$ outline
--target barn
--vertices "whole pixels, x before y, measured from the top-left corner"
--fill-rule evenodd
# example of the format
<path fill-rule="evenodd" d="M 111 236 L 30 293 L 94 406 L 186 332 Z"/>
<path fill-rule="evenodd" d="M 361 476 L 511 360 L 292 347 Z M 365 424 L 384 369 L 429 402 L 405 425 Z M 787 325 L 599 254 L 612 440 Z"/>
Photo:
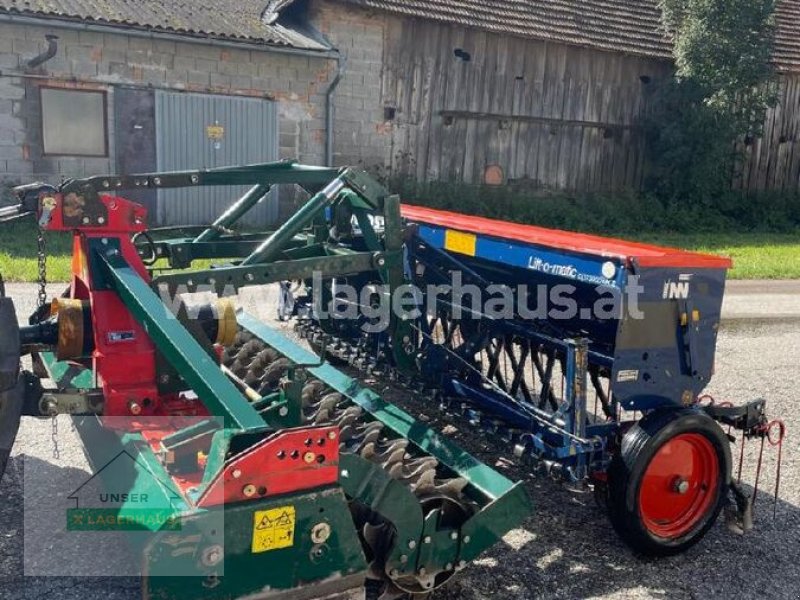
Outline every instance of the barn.
<path fill-rule="evenodd" d="M 275 160 L 290 157 L 317 164 L 326 162 L 326 135 L 331 86 L 340 58 L 338 52 L 306 23 L 273 23 L 267 0 L 220 0 L 212 3 L 109 0 L 33 0 L 23 3 L 12 0 L 0 0 L 0 178 L 12 181 L 41 179 L 50 181 L 107 172 L 137 172 L 178 169 Z M 235 189 L 188 195 L 179 191 L 142 192 L 135 198 L 150 207 L 151 219 L 164 224 L 203 223 L 214 217 L 240 190 Z M 253 217 L 263 224 L 278 218 L 278 197 L 255 208 Z"/>
<path fill-rule="evenodd" d="M 342 93 L 337 94 L 337 130 L 344 137 L 335 147 L 342 163 L 362 160 L 357 128 L 381 132 L 383 155 L 371 150 L 395 171 L 410 173 L 423 180 L 530 182 L 543 188 L 588 191 L 638 188 L 644 176 L 641 123 L 657 83 L 673 71 L 672 45 L 663 28 L 658 0 L 342 0 L 312 3 L 311 20 L 344 52 L 349 46 L 340 31 L 364 28 L 364 39 L 352 50 L 357 58 L 349 63 Z M 779 106 L 769 112 L 762 139 L 748 140 L 747 160 L 733 185 L 748 190 L 800 190 L 800 0 L 781 0 L 776 11 L 777 36 L 773 62 L 780 76 Z M 370 91 L 365 100 L 373 100 L 380 86 L 380 103 L 368 105 L 366 113 L 351 109 L 348 92 L 357 100 L 362 92 Z M 364 116 L 382 110 L 386 118 L 365 125 Z"/>
<path fill-rule="evenodd" d="M 142 0 L 134 4 L 123 0 L 0 0 L 0 179 L 11 181 L 81 176 L 106 171 L 133 172 L 293 158 L 316 164 L 357 164 L 419 179 L 502 184 L 523 182 L 540 188 L 579 191 L 637 189 L 646 173 L 641 123 L 658 82 L 672 74 L 671 43 L 662 26 L 657 0 L 259 0 L 203 2 Z M 773 60 L 781 78 L 781 102 L 768 116 L 763 138 L 747 142 L 748 159 L 733 185 L 748 190 L 800 190 L 800 0 L 782 0 L 777 11 L 778 37 Z M 139 197 L 162 224 L 206 222 L 236 191 L 226 194 L 182 196 L 174 192 Z M 278 198 L 259 207 L 257 218 L 264 223 L 277 218 Z"/>

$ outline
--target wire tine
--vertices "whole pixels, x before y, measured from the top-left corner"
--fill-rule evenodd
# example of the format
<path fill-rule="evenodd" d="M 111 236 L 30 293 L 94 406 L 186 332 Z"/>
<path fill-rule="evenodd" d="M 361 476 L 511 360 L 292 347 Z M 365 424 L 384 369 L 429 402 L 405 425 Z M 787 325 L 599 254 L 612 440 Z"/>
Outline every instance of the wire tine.
<path fill-rule="evenodd" d="M 762 466 L 763 451 L 766 440 L 766 437 L 762 437 L 761 441 L 761 445 L 759 453 L 754 489 L 753 496 L 753 505 L 755 505 L 757 499 L 758 489 L 760 478 Z"/>
<path fill-rule="evenodd" d="M 779 489 L 781 476 L 782 456 L 783 434 L 781 432 L 781 437 L 777 445 L 778 447 L 778 452 L 776 472 L 775 495 L 774 499 L 773 512 L 773 520 L 776 520 L 778 502 L 779 498 Z"/>
<path fill-rule="evenodd" d="M 742 472 L 743 466 L 744 454 L 744 450 L 746 439 L 745 433 L 743 430 L 741 439 L 740 450 L 740 456 L 738 468 L 737 480 L 737 484 L 741 485 Z"/>

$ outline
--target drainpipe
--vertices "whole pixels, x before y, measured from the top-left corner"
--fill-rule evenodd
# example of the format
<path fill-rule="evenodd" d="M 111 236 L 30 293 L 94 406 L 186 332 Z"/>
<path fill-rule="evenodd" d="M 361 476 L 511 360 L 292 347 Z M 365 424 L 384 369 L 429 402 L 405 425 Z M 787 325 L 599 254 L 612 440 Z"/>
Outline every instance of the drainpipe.
<path fill-rule="evenodd" d="M 129 27 L 125 28 L 49 18 L 33 17 L 0 13 L 0 23 L 21 24 L 34 25 L 71 30 L 123 35 L 154 40 L 168 40 L 177 42 L 201 44 L 234 49 L 257 50 L 299 56 L 332 60 L 337 61 L 337 72 L 326 93 L 326 163 L 330 166 L 333 162 L 333 95 L 343 76 L 346 66 L 346 59 L 336 50 L 316 50 L 225 40 L 210 38 L 195 37 L 165 32 L 157 32 Z M 33 68 L 52 58 L 49 54 L 54 45 L 53 56 L 57 50 L 56 36 L 47 36 L 51 45 L 48 50 L 28 63 L 28 68 Z M 24 74 L 0 70 L 0 76 L 25 76 Z M 45 56 L 40 62 L 34 62 Z M 172 89 L 167 86 L 162 89 Z"/>
<path fill-rule="evenodd" d="M 334 103 L 333 105 L 334 94 L 343 77 L 346 66 L 347 58 L 338 53 L 336 59 L 337 66 L 336 75 L 326 91 L 326 143 L 325 156 L 326 166 L 333 167 L 334 141 Z"/>
<path fill-rule="evenodd" d="M 48 61 L 56 55 L 58 48 L 58 36 L 51 34 L 47 34 L 45 37 L 48 43 L 48 47 L 45 51 L 26 62 L 26 69 L 34 69 Z"/>

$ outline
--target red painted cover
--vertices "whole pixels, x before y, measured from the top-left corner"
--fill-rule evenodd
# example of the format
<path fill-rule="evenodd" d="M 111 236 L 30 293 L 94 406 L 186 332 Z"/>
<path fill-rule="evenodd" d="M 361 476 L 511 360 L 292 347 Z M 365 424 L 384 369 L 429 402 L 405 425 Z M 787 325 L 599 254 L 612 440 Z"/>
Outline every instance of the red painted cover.
<path fill-rule="evenodd" d="M 508 239 L 573 252 L 604 257 L 613 257 L 625 260 L 635 260 L 643 267 L 707 268 L 728 269 L 733 266 L 732 260 L 727 257 L 689 252 L 683 250 L 578 233 L 545 228 L 467 215 L 404 204 L 401 208 L 403 217 L 412 222 L 421 223 L 503 239 Z"/>

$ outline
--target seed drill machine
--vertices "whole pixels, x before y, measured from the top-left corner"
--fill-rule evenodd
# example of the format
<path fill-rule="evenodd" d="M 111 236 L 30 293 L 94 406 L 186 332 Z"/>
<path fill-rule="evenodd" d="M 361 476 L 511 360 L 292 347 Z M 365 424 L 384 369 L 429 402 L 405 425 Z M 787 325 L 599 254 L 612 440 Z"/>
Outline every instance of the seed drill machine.
<path fill-rule="evenodd" d="M 524 488 L 466 453 L 449 438 L 363 385 L 366 378 L 380 378 L 425 409 L 482 431 L 512 456 L 572 485 L 594 490 L 622 538 L 637 552 L 654 555 L 677 553 L 698 542 L 729 503 L 743 528 L 751 526 L 750 499 L 731 478 L 731 431 L 763 439 L 771 436 L 762 399 L 737 407 L 700 401 L 711 376 L 728 259 L 405 206 L 362 170 L 310 167 L 288 162 L 218 169 L 69 180 L 57 188 L 39 183 L 16 188 L 17 204 L 0 210 L 0 221 L 33 215 L 41 230 L 73 233 L 72 279 L 65 293 L 49 302 L 43 288 L 38 307 L 27 323 L 18 323 L 11 299 L 0 294 L 0 456 L 4 467 L 22 415 L 71 414 L 95 470 L 103 472 L 108 456 L 132 455 L 129 468 L 106 475 L 106 485 L 126 493 L 114 512 L 114 523 L 134 523 L 149 534 L 139 550 L 146 598 L 397 598 L 431 593 L 528 517 L 533 506 Z M 148 230 L 144 208 L 124 198 L 127 190 L 249 185 L 249 190 L 212 224 L 198 229 Z M 276 186 L 290 184 L 305 190 L 310 199 L 274 232 L 236 232 L 235 225 Z M 238 309 L 232 298 L 244 287 L 280 284 L 279 317 L 297 319 L 295 334 Z M 141 519 L 140 498 L 159 508 L 161 519 Z M 473 299 L 483 294 L 507 300 L 501 312 Z M 205 291 L 200 305 L 175 301 Z M 21 370 L 21 356 L 32 357 L 32 369 Z"/>

